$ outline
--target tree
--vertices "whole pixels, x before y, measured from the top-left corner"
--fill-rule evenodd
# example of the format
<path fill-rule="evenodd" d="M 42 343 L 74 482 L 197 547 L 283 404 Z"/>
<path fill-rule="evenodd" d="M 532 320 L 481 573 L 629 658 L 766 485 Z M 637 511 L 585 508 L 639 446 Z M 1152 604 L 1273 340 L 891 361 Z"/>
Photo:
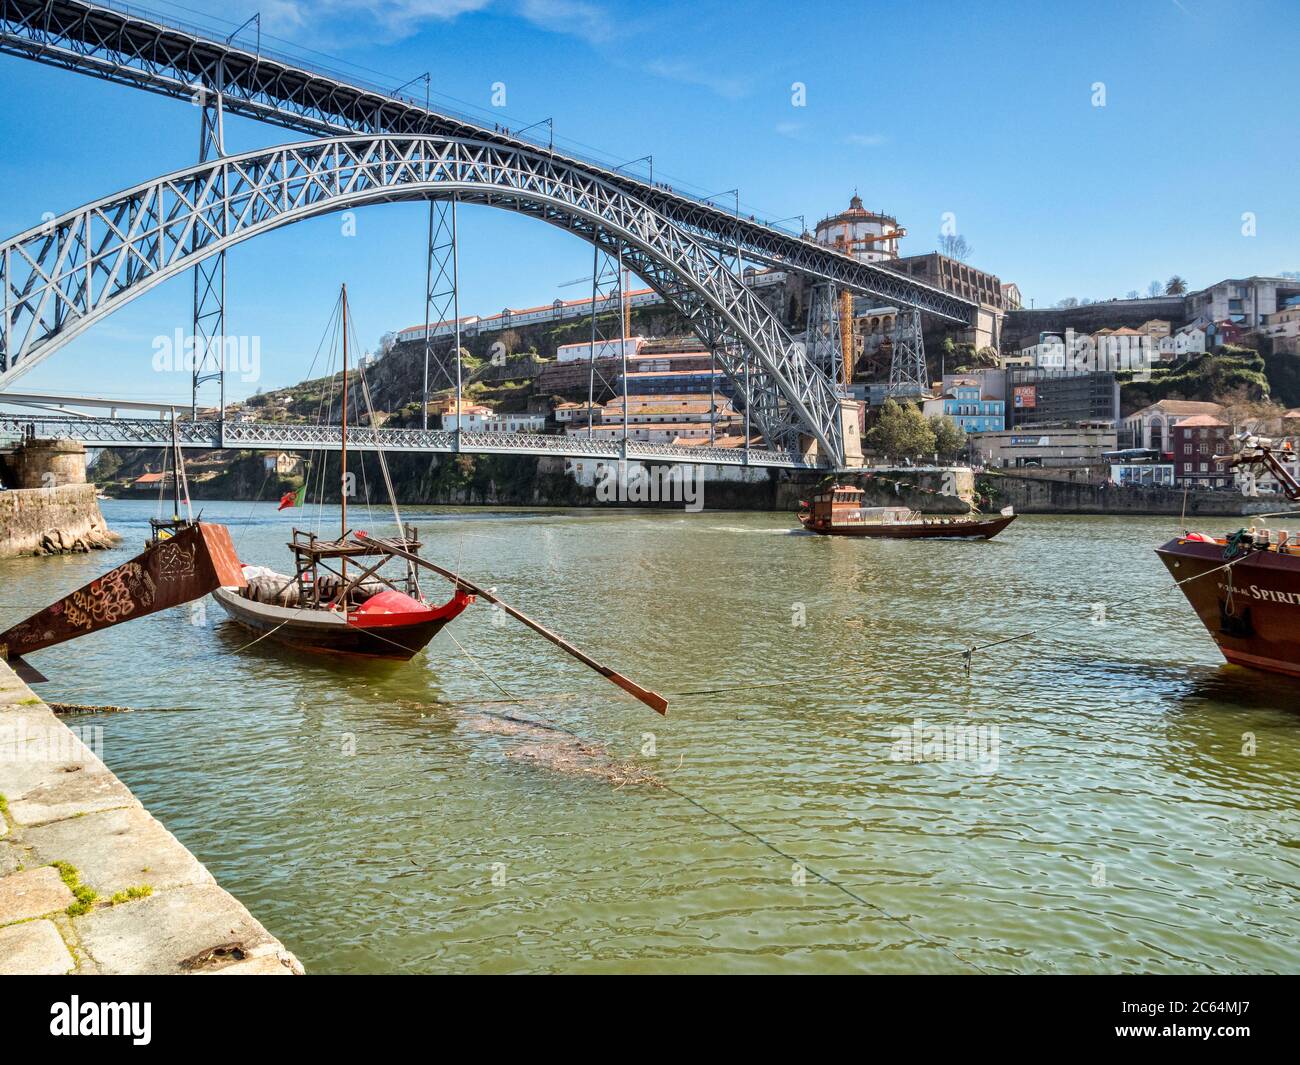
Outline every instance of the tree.
<path fill-rule="evenodd" d="M 1180 275 L 1175 275 L 1170 278 L 1165 287 L 1165 295 L 1184 295 L 1187 291 L 1187 283 Z"/>
<path fill-rule="evenodd" d="M 891 458 L 914 458 L 937 451 L 935 430 L 915 405 L 909 404 L 901 405 L 891 398 L 886 400 L 882 407 L 876 423 L 867 433 L 867 442 L 874 450 Z"/>
<path fill-rule="evenodd" d="M 1147 291 L 1148 297 L 1154 298 L 1160 296 L 1162 293 L 1162 286 L 1158 281 L 1154 280 L 1150 282 Z"/>
<path fill-rule="evenodd" d="M 973 253 L 973 249 L 965 237 L 959 234 L 953 234 L 941 233 L 938 238 L 938 248 L 943 255 L 963 262 Z"/>
<path fill-rule="evenodd" d="M 935 450 L 942 456 L 956 456 L 966 445 L 967 435 L 964 429 L 949 416 L 945 415 L 938 415 L 928 419 L 935 438 Z"/>
<path fill-rule="evenodd" d="M 1057 305 L 1060 308 L 1065 309 L 1074 308 L 1079 306 L 1079 300 L 1074 297 L 1067 297 L 1060 300 Z"/>
<path fill-rule="evenodd" d="M 1127 293 L 1125 298 L 1129 300 L 1135 300 L 1140 298 L 1140 294 L 1138 290 L 1129 290 Z"/>

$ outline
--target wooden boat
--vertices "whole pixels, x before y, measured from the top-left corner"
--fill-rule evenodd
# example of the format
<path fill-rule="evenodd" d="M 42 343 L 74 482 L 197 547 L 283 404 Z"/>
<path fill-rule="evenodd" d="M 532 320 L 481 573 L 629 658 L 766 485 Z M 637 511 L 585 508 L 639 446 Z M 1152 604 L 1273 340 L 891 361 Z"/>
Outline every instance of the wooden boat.
<path fill-rule="evenodd" d="M 262 567 L 244 566 L 245 586 L 238 588 L 219 588 L 211 594 L 233 620 L 257 634 L 302 651 L 408 661 L 475 600 L 459 585 L 446 602 L 432 606 L 424 600 L 410 566 L 399 581 L 383 576 L 378 569 L 392 560 L 402 560 L 389 549 L 394 547 L 415 553 L 420 545 L 413 527 L 405 525 L 402 536 L 391 540 L 377 537 L 358 539 L 345 533 L 339 540 L 323 540 L 294 528 L 289 547 L 295 557 L 295 575 L 287 576 Z M 347 576 L 346 561 L 354 561 L 353 576 Z"/>
<path fill-rule="evenodd" d="M 341 480 L 341 528 L 338 540 L 328 540 L 295 528 L 288 546 L 294 559 L 294 574 L 284 575 L 264 567 L 244 566 L 242 586 L 216 589 L 212 596 L 234 621 L 262 637 L 304 651 L 407 661 L 420 651 L 475 599 L 459 583 L 448 601 L 430 606 L 420 590 L 416 567 L 420 545 L 414 528 L 399 521 L 400 535 L 390 538 L 355 535 L 348 527 L 348 351 L 349 329 L 346 284 L 341 288 L 342 388 L 340 466 Z M 389 562 L 401 562 L 402 575 L 392 578 L 382 571 Z M 386 484 L 392 487 L 383 452 L 377 452 Z M 397 501 L 389 500 L 397 516 Z"/>
<path fill-rule="evenodd" d="M 1231 663 L 1300 678 L 1300 536 L 1285 531 L 1254 527 L 1221 538 L 1195 532 L 1174 538 L 1155 550 L 1226 659 Z M 1230 460 L 1229 465 L 1261 465 L 1269 468 L 1290 500 L 1300 500 L 1300 486 L 1267 447 L 1251 438 L 1244 452 Z"/>
<path fill-rule="evenodd" d="M 996 517 L 978 515 L 925 515 L 906 507 L 862 507 L 863 490 L 851 485 L 836 484 L 812 496 L 811 504 L 803 502 L 798 517 L 805 530 L 824 535 L 908 539 L 989 539 L 1005 529 L 1016 517 L 1009 506 Z"/>

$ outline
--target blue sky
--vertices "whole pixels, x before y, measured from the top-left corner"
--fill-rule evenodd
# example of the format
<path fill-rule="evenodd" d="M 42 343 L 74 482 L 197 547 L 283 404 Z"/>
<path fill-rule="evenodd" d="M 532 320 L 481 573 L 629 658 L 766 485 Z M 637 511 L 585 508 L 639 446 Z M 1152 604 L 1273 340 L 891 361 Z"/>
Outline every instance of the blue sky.
<path fill-rule="evenodd" d="M 1040 307 L 1066 296 L 1108 298 L 1181 273 L 1195 288 L 1227 277 L 1300 269 L 1299 146 L 1295 117 L 1300 97 L 1300 40 L 1293 3 L 1162 0 L 1087 3 L 631 3 L 618 0 L 240 0 L 187 7 L 145 0 L 135 6 L 226 31 L 260 7 L 267 48 L 296 48 L 320 65 L 353 64 L 390 87 L 431 69 L 436 104 L 474 109 L 515 129 L 553 115 L 559 146 L 584 145 L 618 160 L 654 153 L 656 178 L 703 193 L 740 187 L 743 205 L 769 219 L 804 213 L 810 222 L 843 206 L 854 190 L 909 228 L 904 254 L 931 251 L 946 211 L 974 248 L 970 263 L 1016 282 Z M 296 381 L 308 370 L 341 280 L 348 282 L 358 333 L 368 347 L 383 333 L 422 320 L 424 205 L 381 205 L 358 212 L 356 237 L 342 237 L 337 215 L 303 223 L 240 245 L 229 254 L 228 333 L 260 337 L 263 373 L 257 383 L 230 382 L 232 397 Z M 0 59 L 0 230 L 13 235 L 41 219 L 195 161 L 197 114 L 185 104 L 9 57 Z M 188 396 L 188 378 L 152 370 L 153 338 L 188 328 L 192 287 L 187 275 L 146 294 L 26 374 L 15 387 L 154 399 Z M 590 248 L 546 225 L 484 208 L 461 209 L 462 312 L 492 312 L 582 294 L 561 283 L 590 274 Z M 227 120 L 227 149 L 233 152 L 302 137 L 238 119 Z M 506 84 L 506 108 L 490 107 L 493 82 Z M 792 83 L 806 84 L 806 107 L 792 107 Z M 1242 213 L 1255 213 L 1256 236 L 1242 235 Z M 1104 83 L 1105 107 L 1092 106 L 1097 82 Z"/>

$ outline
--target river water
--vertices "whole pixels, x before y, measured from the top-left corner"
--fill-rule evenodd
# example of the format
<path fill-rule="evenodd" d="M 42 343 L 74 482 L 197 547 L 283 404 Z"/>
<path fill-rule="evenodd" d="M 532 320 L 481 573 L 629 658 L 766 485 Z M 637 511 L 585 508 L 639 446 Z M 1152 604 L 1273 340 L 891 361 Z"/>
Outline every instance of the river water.
<path fill-rule="evenodd" d="M 314 972 L 1293 972 L 1300 968 L 1300 685 L 1225 665 L 1151 551 L 1176 531 L 1170 518 L 1023 517 L 992 543 L 856 541 L 791 532 L 791 514 L 479 510 L 411 510 L 431 557 L 453 565 L 631 677 L 674 697 L 664 720 L 518 625 L 476 604 L 409 665 L 332 663 L 257 644 L 213 603 L 161 613 L 32 656 L 51 681 L 38 689 L 47 700 L 140 707 L 139 712 L 79 719 L 104 727 L 104 759 L 146 805 Z M 0 561 L 0 622 L 6 625 L 139 551 L 153 505 L 111 500 L 103 511 L 124 545 L 89 556 Z M 287 533 L 318 515 L 247 503 L 204 503 L 204 518 L 229 523 L 242 559 L 287 569 Z M 959 653 L 968 645 L 1050 625 L 1051 633 L 976 653 L 968 676 Z M 590 742 L 575 759 L 571 736 L 507 718 L 568 728 Z M 353 523 L 382 533 L 384 516 L 360 510 Z"/>

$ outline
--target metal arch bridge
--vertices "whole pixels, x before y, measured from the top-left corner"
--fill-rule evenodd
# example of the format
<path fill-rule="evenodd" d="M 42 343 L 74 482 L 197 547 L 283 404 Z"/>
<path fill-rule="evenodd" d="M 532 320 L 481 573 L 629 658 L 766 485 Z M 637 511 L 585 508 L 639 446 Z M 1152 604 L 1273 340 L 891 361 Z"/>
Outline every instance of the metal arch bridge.
<path fill-rule="evenodd" d="M 203 33 L 160 22 L 159 17 L 72 0 L 0 0 L 0 51 L 192 102 L 198 88 L 218 92 L 224 110 L 319 137 L 351 133 L 463 137 L 516 149 L 537 149 L 537 143 L 491 130 L 470 119 L 434 110 L 409 98 L 210 38 Z M 746 260 L 783 268 L 957 322 L 971 323 L 976 307 L 969 301 L 758 221 L 747 220 L 712 203 L 684 195 L 580 156 L 547 150 L 557 162 L 578 168 L 641 201 L 667 221 L 692 233 L 705 244 L 729 253 L 739 251 Z"/>
<path fill-rule="evenodd" d="M 839 398 L 833 385 L 746 284 L 701 242 L 626 193 L 543 153 L 469 140 L 434 137 L 373 136 L 327 139 L 227 156 L 162 177 L 75 210 L 0 244 L 0 286 L 4 303 L 0 329 L 0 388 L 108 315 L 161 282 L 238 243 L 293 222 L 353 206 L 449 196 L 532 215 L 616 254 L 692 322 L 703 338 L 717 347 L 720 365 L 743 390 L 758 427 L 776 448 L 797 450 L 801 433 L 813 436 L 826 456 L 843 461 Z M 740 345 L 759 363 L 745 389 L 746 363 Z"/>
<path fill-rule="evenodd" d="M 198 264 L 257 229 L 354 203 L 445 195 L 471 184 L 480 201 L 525 211 L 577 232 L 603 249 L 632 255 L 634 269 L 689 316 L 743 396 L 752 396 L 752 411 L 774 452 L 796 451 L 801 432 L 817 440 L 823 461 L 844 460 L 838 397 L 832 385 L 723 263 L 724 256 L 771 265 L 955 321 L 970 322 L 974 304 L 719 207 L 578 157 L 555 152 L 371 86 L 359 84 L 228 43 L 146 16 L 72 0 L 0 0 L 0 51 L 190 101 L 205 92 L 204 122 L 215 98 L 216 141 L 204 145 L 222 158 L 182 173 L 189 200 L 163 178 L 114 199 L 115 217 L 104 200 L 2 245 L 4 315 L 0 341 L 0 387 L 99 316 L 180 269 Z M 225 157 L 219 130 L 222 109 L 319 136 L 361 132 L 369 136 L 347 138 L 346 160 L 321 143 Z M 282 190 L 290 185 L 289 169 L 304 179 L 305 199 L 277 198 L 266 177 L 278 165 Z M 322 164 L 333 177 L 360 173 L 364 189 L 322 182 Z M 131 246 L 140 218 L 155 222 L 151 240 Z M 741 346 L 755 355 L 757 372 L 743 359 L 749 390 L 741 385 Z M 411 153 L 406 163 L 392 154 L 399 145 Z M 249 167 L 239 173 L 230 165 L 238 159 Z M 111 267 L 104 251 L 116 244 Z M 455 159 L 432 157 L 448 149 Z"/>
<path fill-rule="evenodd" d="M 464 432 L 410 428 L 372 428 L 363 426 L 349 428 L 348 451 L 460 453 L 603 459 L 677 464 L 790 468 L 818 468 L 818 464 L 787 451 L 656 444 L 632 440 L 610 439 L 528 433 Z M 241 450 L 338 451 L 342 445 L 340 426 L 293 423 L 224 423 L 213 420 L 174 421 L 163 418 L 90 417 L 58 415 L 14 415 L 0 412 L 0 438 L 20 439 L 27 436 L 72 439 L 92 448 L 171 448 L 174 442 L 184 449 L 236 448 Z"/>

